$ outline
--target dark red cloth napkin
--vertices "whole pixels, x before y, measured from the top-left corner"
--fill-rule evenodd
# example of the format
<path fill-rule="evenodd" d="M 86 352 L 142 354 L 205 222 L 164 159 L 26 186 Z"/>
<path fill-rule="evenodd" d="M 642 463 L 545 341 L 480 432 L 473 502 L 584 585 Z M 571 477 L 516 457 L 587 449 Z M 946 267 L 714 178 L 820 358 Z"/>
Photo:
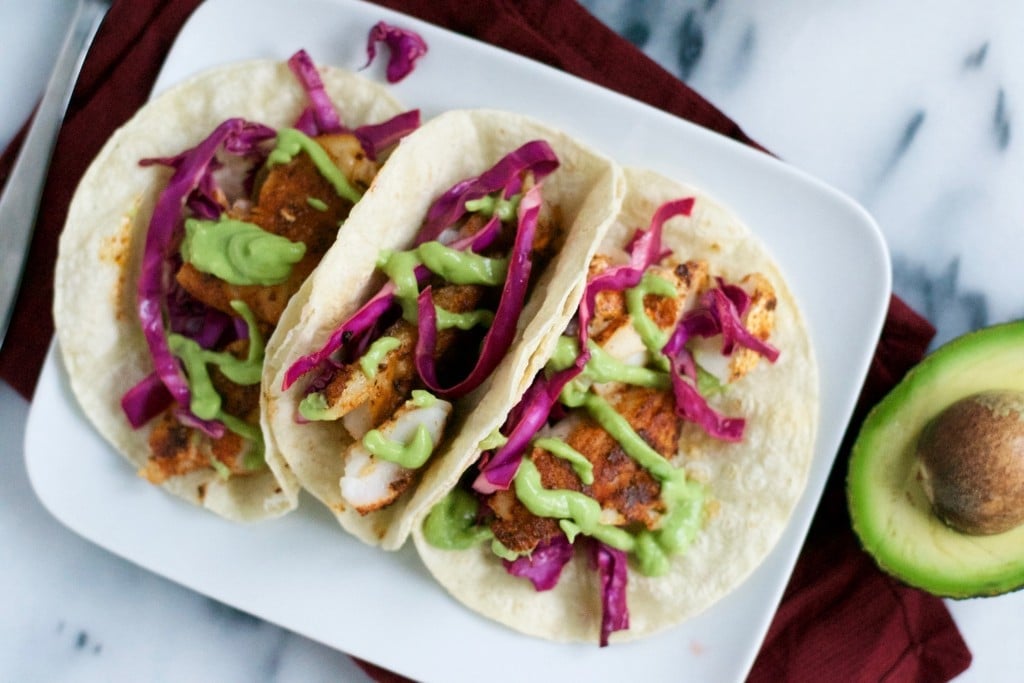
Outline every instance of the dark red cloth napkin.
<path fill-rule="evenodd" d="M 941 600 L 904 586 L 878 571 L 868 556 L 861 552 L 849 524 L 843 492 L 847 447 L 845 443 L 787 590 L 750 676 L 750 681 L 875 681 L 948 680 L 968 667 L 971 656 Z M 116 0 L 85 63 L 53 159 L 20 298 L 0 359 L 0 376 L 27 398 L 32 394 L 51 334 L 52 279 L 57 239 L 77 181 L 109 135 L 143 103 L 174 37 L 199 0 Z M 750 145 L 757 145 L 721 112 L 570 0 L 481 0 L 470 4 L 457 0 L 377 0 L 384 5 L 553 66 L 638 99 Z M 921 357 L 934 332 L 930 324 L 894 297 L 847 441 L 853 436 L 865 413 Z M 0 184 L 7 178 L 17 141 L 0 158 Z M 374 679 L 396 681 L 403 678 L 360 661 Z"/>

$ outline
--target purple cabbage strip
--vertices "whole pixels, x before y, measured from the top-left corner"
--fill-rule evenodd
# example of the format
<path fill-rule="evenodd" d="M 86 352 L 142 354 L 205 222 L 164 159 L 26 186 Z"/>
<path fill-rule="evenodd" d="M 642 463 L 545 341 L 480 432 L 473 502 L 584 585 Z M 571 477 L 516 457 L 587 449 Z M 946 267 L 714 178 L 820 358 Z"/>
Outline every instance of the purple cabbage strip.
<path fill-rule="evenodd" d="M 694 386 L 684 380 L 681 373 L 686 372 L 678 357 L 670 357 L 671 382 L 673 390 L 676 414 L 680 417 L 699 424 L 710 436 L 729 442 L 742 441 L 745 422 L 744 418 L 729 418 L 715 411 L 700 394 Z M 690 356 L 688 351 L 683 350 L 684 355 Z"/>
<path fill-rule="evenodd" d="M 307 106 L 301 113 L 291 127 L 310 137 L 316 137 L 319 133 L 314 106 Z"/>
<path fill-rule="evenodd" d="M 715 411 L 700 394 L 694 385 L 684 380 L 684 376 L 696 381 L 696 366 L 691 354 L 685 346 L 689 339 L 696 337 L 709 337 L 720 333 L 721 329 L 716 318 L 706 309 L 697 309 L 684 316 L 661 351 L 669 360 L 676 415 L 681 418 L 698 423 L 710 436 L 735 443 L 742 439 L 746 421 L 741 418 L 728 418 Z"/>
<path fill-rule="evenodd" d="M 213 420 L 205 420 L 196 416 L 188 410 L 179 406 L 174 406 L 174 413 L 175 419 L 185 426 L 202 432 L 213 439 L 219 439 L 223 437 L 226 431 L 225 425 L 219 421 Z"/>
<path fill-rule="evenodd" d="M 573 557 L 574 551 L 572 545 L 564 535 L 559 534 L 546 543 L 538 545 L 529 555 L 519 557 L 513 561 L 502 560 L 505 569 L 511 575 L 529 579 L 537 591 L 544 591 L 552 589 L 556 586 L 564 567 Z"/>
<path fill-rule="evenodd" d="M 340 117 L 325 89 L 319 73 L 311 58 L 305 50 L 300 50 L 288 59 L 288 66 L 302 85 L 311 103 L 311 111 L 315 124 L 314 134 L 336 133 L 344 130 Z M 300 117 L 300 122 L 308 116 L 305 112 Z M 308 125 L 308 121 L 303 121 L 303 125 Z M 311 132 L 303 130 L 308 134 Z"/>
<path fill-rule="evenodd" d="M 168 330 L 194 340 L 204 349 L 216 348 L 220 342 L 229 343 L 240 336 L 234 325 L 235 319 L 223 312 L 208 306 L 195 298 L 178 285 L 176 281 L 172 281 L 166 300 Z M 242 320 L 242 328 L 246 327 Z"/>
<path fill-rule="evenodd" d="M 558 168 L 559 161 L 551 147 L 544 140 L 535 140 L 526 143 L 504 157 L 478 177 L 461 180 L 441 195 L 430 208 L 416 244 L 436 240 L 443 231 L 452 225 L 466 213 L 465 202 L 478 199 L 500 190 L 506 198 L 518 193 L 522 175 L 526 171 L 532 172 L 535 183 L 539 184 L 545 177 Z"/>
<path fill-rule="evenodd" d="M 168 408 L 173 402 L 173 398 L 167 389 L 162 379 L 156 372 L 152 372 L 127 391 L 121 398 L 121 408 L 133 429 L 138 429 Z"/>
<path fill-rule="evenodd" d="M 156 202 L 147 233 L 137 291 L 137 309 L 143 333 L 153 359 L 155 369 L 175 401 L 182 407 L 187 407 L 190 399 L 190 391 L 177 360 L 170 352 L 167 342 L 163 306 L 171 277 L 167 265 L 180 227 L 182 211 L 189 196 L 200 183 L 214 161 L 217 150 L 227 140 L 245 130 L 246 124 L 242 119 L 234 118 L 223 122 L 199 145 L 180 156 L 173 175 Z"/>
<path fill-rule="evenodd" d="M 361 126 L 352 131 L 371 160 L 376 160 L 382 151 L 395 144 L 402 138 L 418 128 L 420 124 L 420 112 L 417 108 L 399 114 L 386 121 L 380 123 Z"/>
<path fill-rule="evenodd" d="M 522 198 L 519 205 L 518 227 L 501 296 L 492 323 L 485 336 L 474 367 L 464 379 L 449 387 L 442 387 L 438 381 L 433 350 L 436 330 L 432 304 L 429 316 L 420 316 L 415 358 L 416 368 L 425 385 L 437 396 L 447 399 L 459 398 L 479 386 L 503 359 L 515 336 L 520 315 L 524 304 L 532 266 L 530 255 L 542 199 L 540 185 L 535 185 Z M 421 298 L 420 309 L 422 314 L 424 306 Z"/>
<path fill-rule="evenodd" d="M 363 68 L 368 67 L 376 57 L 376 44 L 383 41 L 389 48 L 390 56 L 386 70 L 386 77 L 389 83 L 397 83 L 406 77 L 414 68 L 415 62 L 428 52 L 428 46 L 421 36 L 412 31 L 396 27 L 381 21 L 372 27 L 368 35 L 366 51 L 368 59 Z"/>
<path fill-rule="evenodd" d="M 282 386 L 282 391 L 286 391 L 294 382 L 307 373 L 321 366 L 338 349 L 349 339 L 372 326 L 391 306 L 394 300 L 395 290 L 393 283 L 387 282 L 377 294 L 364 304 L 361 308 L 334 331 L 323 347 L 316 351 L 300 358 L 291 365 L 286 372 Z M 426 278 L 428 272 L 423 268 L 423 282 Z M 417 269 L 417 279 L 420 280 L 420 269 Z"/>
<path fill-rule="evenodd" d="M 771 362 L 775 362 L 779 354 L 778 350 L 749 331 L 742 322 L 739 311 L 734 303 L 721 288 L 710 290 L 705 296 L 705 302 L 718 322 L 723 336 L 723 354 L 729 355 L 737 344 L 752 350 L 763 356 Z"/>
<path fill-rule="evenodd" d="M 600 580 L 601 588 L 602 616 L 600 634 L 600 647 L 609 645 L 609 637 L 611 632 L 629 629 L 629 615 L 627 603 L 627 585 L 628 577 L 626 552 L 611 547 L 599 542 L 594 542 L 594 556 Z"/>
<path fill-rule="evenodd" d="M 528 388 L 517 407 L 518 421 L 507 426 L 507 442 L 491 455 L 484 458 L 479 467 L 479 474 L 472 486 L 474 490 L 486 494 L 508 489 L 533 436 L 545 425 L 552 410 L 557 403 L 559 395 L 566 384 L 581 373 L 582 369 L 578 364 L 560 371 L 549 377 L 540 374 Z"/>
<path fill-rule="evenodd" d="M 683 199 L 667 202 L 660 206 L 652 217 L 651 224 L 647 230 L 637 230 L 627 247 L 631 259 L 628 264 L 611 268 L 597 275 L 587 284 L 578 313 L 579 328 L 578 332 L 582 363 L 589 359 L 588 336 L 588 329 L 598 292 L 608 290 L 621 291 L 635 286 L 639 284 L 646 269 L 659 261 L 667 255 L 661 240 L 664 223 L 673 217 L 690 215 L 694 204 L 692 196 Z"/>

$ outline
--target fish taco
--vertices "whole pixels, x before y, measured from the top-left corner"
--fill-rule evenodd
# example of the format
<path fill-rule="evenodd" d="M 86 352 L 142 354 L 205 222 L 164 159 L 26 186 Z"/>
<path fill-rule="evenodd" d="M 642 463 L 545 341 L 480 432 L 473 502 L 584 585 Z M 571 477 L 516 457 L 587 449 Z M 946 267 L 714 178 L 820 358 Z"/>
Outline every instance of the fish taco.
<path fill-rule="evenodd" d="M 364 542 L 394 550 L 406 539 L 418 500 L 440 487 L 451 487 L 463 457 L 478 441 L 478 426 L 513 401 L 536 370 L 533 350 L 551 324 L 568 322 L 591 252 L 617 212 L 623 187 L 620 169 L 564 134 L 520 115 L 488 110 L 460 110 L 444 113 L 404 139 L 350 218 L 347 230 L 284 313 L 296 324 L 276 341 L 268 362 L 276 371 L 265 376 L 265 425 L 270 466 L 294 474 L 307 490 L 331 509 L 342 526 Z"/>
<path fill-rule="evenodd" d="M 343 69 L 316 66 L 302 50 L 286 62 L 258 61 L 229 65 L 200 74 L 156 96 L 110 138 L 83 177 L 72 202 L 60 241 L 55 280 L 54 316 L 60 348 L 74 395 L 99 432 L 136 467 L 142 477 L 185 499 L 230 519 L 251 520 L 280 514 L 295 507 L 298 484 L 266 468 L 258 407 L 266 344 L 277 327 L 286 303 L 334 242 L 352 207 L 358 203 L 397 140 L 419 124 L 418 111 L 405 112 L 383 87 Z"/>
<path fill-rule="evenodd" d="M 781 535 L 804 488 L 812 458 L 818 414 L 817 369 L 810 340 L 797 303 L 772 258 L 750 230 L 706 195 L 650 171 L 626 170 L 627 190 L 621 213 L 588 263 L 587 282 L 572 321 L 552 328 L 537 352 L 547 361 L 512 409 L 492 417 L 456 485 L 426 501 L 412 533 L 417 550 L 431 573 L 458 600 L 478 612 L 522 632 L 548 639 L 607 643 L 646 636 L 697 614 L 737 586 L 761 563 Z"/>

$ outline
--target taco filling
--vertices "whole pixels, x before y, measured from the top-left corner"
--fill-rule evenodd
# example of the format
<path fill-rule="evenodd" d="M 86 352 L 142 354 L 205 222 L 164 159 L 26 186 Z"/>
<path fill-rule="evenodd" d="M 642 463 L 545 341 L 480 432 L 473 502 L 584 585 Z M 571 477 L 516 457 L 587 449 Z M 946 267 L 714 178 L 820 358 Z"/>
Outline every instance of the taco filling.
<path fill-rule="evenodd" d="M 686 260 L 661 245 L 662 225 L 674 216 L 689 216 L 695 200 L 688 197 L 661 205 L 646 230 L 638 230 L 623 253 L 599 253 L 591 261 L 585 293 L 574 323 L 558 340 L 552 357 L 497 433 L 482 444 L 482 458 L 423 520 L 425 542 L 443 550 L 464 550 L 486 542 L 508 573 L 532 581 L 537 592 L 551 590 L 579 548 L 599 577 L 602 610 L 600 644 L 607 645 L 610 633 L 630 628 L 626 600 L 628 567 L 645 576 L 662 576 L 670 570 L 670 559 L 685 553 L 714 508 L 704 484 L 685 470 L 680 454 L 700 447 L 702 438 L 741 443 L 745 426 L 743 415 L 726 415 L 714 407 L 720 397 L 743 388 L 733 386 L 756 369 L 762 357 L 774 363 L 779 353 L 769 342 L 774 327 L 775 291 L 767 278 L 756 272 L 731 283 L 716 275 L 705 259 Z"/>
<path fill-rule="evenodd" d="M 198 145 L 174 157 L 142 160 L 141 165 L 165 165 L 174 171 L 157 199 L 148 230 L 137 289 L 137 311 L 155 370 L 123 395 L 121 406 L 133 429 L 151 423 L 148 460 L 139 472 L 154 484 L 210 467 L 223 478 L 252 474 L 265 468 L 259 420 L 259 395 L 266 341 L 276 326 L 287 303 L 333 243 L 349 212 L 375 178 L 387 148 L 418 125 L 418 112 L 407 112 L 385 123 L 348 130 L 325 94 L 316 68 L 303 50 L 287 62 L 311 102 L 291 127 L 277 129 L 240 118 L 227 119 Z"/>
<path fill-rule="evenodd" d="M 292 363 L 285 372 L 282 391 L 301 379 L 304 383 L 295 422 L 340 422 L 351 439 L 337 455 L 345 462 L 338 486 L 345 503 L 363 515 L 388 507 L 406 492 L 445 436 L 455 402 L 481 386 L 504 357 L 515 338 L 518 321 L 532 283 L 562 246 L 563 234 L 556 211 L 542 202 L 543 179 L 558 167 L 557 156 L 546 142 L 534 139 L 509 153 L 483 174 L 456 183 L 433 202 L 410 250 L 382 250 L 376 268 L 389 279 L 377 294 L 333 331 L 324 346 Z"/>

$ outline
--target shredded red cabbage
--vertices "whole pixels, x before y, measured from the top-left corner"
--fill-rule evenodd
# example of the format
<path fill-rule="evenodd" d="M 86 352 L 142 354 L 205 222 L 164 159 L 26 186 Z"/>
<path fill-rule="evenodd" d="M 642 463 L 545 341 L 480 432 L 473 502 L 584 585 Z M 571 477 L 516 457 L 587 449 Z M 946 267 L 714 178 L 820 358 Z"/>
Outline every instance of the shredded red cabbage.
<path fill-rule="evenodd" d="M 424 383 L 435 395 L 447 399 L 459 398 L 479 386 L 501 361 L 514 339 L 518 321 L 524 304 L 532 266 L 530 255 L 542 200 L 540 185 L 534 185 L 520 200 L 518 212 L 518 227 L 501 296 L 492 323 L 485 336 L 474 367 L 466 377 L 453 386 L 444 387 L 438 381 L 434 355 L 436 334 L 436 324 L 432 299 L 427 287 L 419 301 L 419 328 L 415 354 L 417 372 Z"/>
<path fill-rule="evenodd" d="M 287 63 L 302 85 L 310 102 L 292 126 L 310 137 L 326 134 L 351 133 L 357 138 L 371 160 L 376 160 L 381 153 L 420 125 L 420 110 L 411 110 L 397 115 L 386 121 L 375 124 L 369 124 L 352 129 L 345 126 L 337 110 L 327 93 L 317 68 L 304 50 L 299 50 Z"/>
<path fill-rule="evenodd" d="M 627 557 L 625 552 L 595 541 L 593 545 L 594 549 L 594 559 L 596 563 L 601 585 L 602 615 L 600 635 L 600 646 L 605 648 L 609 643 L 610 633 L 629 629 L 629 614 L 627 602 L 627 584 L 628 576 Z"/>
<path fill-rule="evenodd" d="M 169 351 L 164 323 L 164 301 L 168 292 L 171 275 L 168 265 L 181 223 L 182 212 L 188 198 L 209 172 L 217 151 L 228 140 L 245 132 L 248 125 L 243 119 L 233 118 L 222 123 L 204 140 L 195 147 L 179 156 L 172 177 L 156 202 L 147 233 L 137 291 L 137 310 L 142 328 L 157 373 L 178 405 L 187 408 L 190 398 L 189 387 L 176 358 Z"/>
<path fill-rule="evenodd" d="M 546 424 L 563 388 L 583 370 L 577 363 L 548 377 L 540 374 L 527 390 L 515 410 L 519 420 L 507 424 L 503 430 L 507 438 L 507 442 L 491 455 L 485 455 L 479 466 L 479 474 L 471 487 L 484 495 L 509 488 L 524 454 L 535 434 Z"/>
<path fill-rule="evenodd" d="M 395 290 L 393 283 L 387 282 L 381 290 L 333 332 L 325 344 L 319 350 L 298 359 L 287 369 L 282 385 L 282 391 L 286 391 L 296 381 L 304 375 L 316 369 L 329 360 L 330 356 L 354 336 L 369 329 L 381 316 L 385 314 L 394 302 Z M 417 280 L 421 282 L 426 280 L 429 273 L 424 266 L 416 269 Z"/>
<path fill-rule="evenodd" d="M 156 372 L 152 372 L 125 393 L 121 399 L 121 407 L 133 429 L 138 429 L 168 408 L 173 402 L 173 398 L 167 389 L 162 379 Z"/>
<path fill-rule="evenodd" d="M 304 88 L 311 103 L 309 113 L 304 112 L 296 123 L 296 127 L 305 133 L 314 135 L 340 132 L 344 130 L 339 115 L 326 91 L 319 73 L 311 58 L 305 50 L 300 50 L 288 59 L 288 65 Z M 310 117 L 315 125 L 310 126 Z"/>
<path fill-rule="evenodd" d="M 179 334 L 194 340 L 204 349 L 211 349 L 230 342 L 240 337 L 234 319 L 226 313 L 208 306 L 193 297 L 173 280 L 166 298 L 167 322 L 169 331 Z M 242 329 L 247 328 L 242 320 Z"/>
<path fill-rule="evenodd" d="M 723 336 L 723 355 L 730 355 L 737 344 L 757 352 L 773 363 L 778 359 L 779 351 L 753 334 L 746 328 L 741 319 L 741 314 L 736 304 L 721 287 L 708 291 L 704 298 L 705 305 L 709 308 L 719 325 Z M 736 290 L 743 292 L 739 287 L 732 286 L 734 296 Z"/>
<path fill-rule="evenodd" d="M 386 71 L 386 77 L 389 83 L 396 83 L 402 80 L 413 70 L 415 62 L 429 51 L 425 41 L 415 32 L 393 26 L 381 21 L 372 27 L 369 33 L 366 50 L 368 58 L 365 68 L 371 64 L 376 56 L 376 43 L 383 42 L 389 47 L 390 55 Z"/>
<path fill-rule="evenodd" d="M 175 419 L 183 425 L 190 428 L 198 430 L 202 432 L 213 439 L 219 439 L 223 437 L 226 431 L 226 427 L 222 422 L 215 420 L 205 420 L 198 417 L 186 409 L 176 405 L 173 410 Z"/>
<path fill-rule="evenodd" d="M 364 125 L 354 129 L 353 133 L 371 160 L 376 160 L 383 151 L 395 144 L 402 138 L 419 127 L 420 123 L 420 112 L 417 108 L 397 115 L 381 123 Z"/>
<path fill-rule="evenodd" d="M 501 191 L 504 197 L 511 197 L 520 191 L 523 174 L 529 170 L 537 184 L 558 167 L 559 161 L 551 147 L 543 139 L 526 143 L 501 159 L 492 167 L 479 176 L 458 182 L 441 195 L 432 205 L 416 242 L 417 245 L 437 239 L 439 235 L 465 214 L 465 203 Z"/>
<path fill-rule="evenodd" d="M 696 366 L 689 351 L 685 346 L 687 341 L 695 336 L 709 337 L 719 333 L 721 329 L 712 315 L 705 309 L 698 309 L 683 317 L 661 352 L 669 359 L 676 416 L 699 424 L 710 436 L 732 442 L 741 441 L 746 421 L 741 418 L 728 418 L 714 410 L 691 382 L 684 380 L 684 376 L 696 381 Z"/>
<path fill-rule="evenodd" d="M 544 591 L 552 589 L 556 586 L 564 567 L 572 558 L 574 553 L 572 545 L 564 535 L 559 534 L 546 543 L 540 544 L 528 555 L 519 557 L 513 561 L 503 560 L 503 564 L 507 572 L 514 576 L 530 579 L 537 591 Z"/>
<path fill-rule="evenodd" d="M 582 362 L 578 361 L 581 367 L 589 360 L 588 329 L 598 292 L 608 290 L 621 291 L 635 286 L 639 284 L 646 269 L 659 261 L 667 255 L 662 246 L 661 236 L 665 222 L 674 217 L 690 215 L 694 204 L 694 198 L 688 197 L 683 199 L 667 202 L 660 206 L 652 217 L 651 224 L 647 230 L 637 230 L 627 247 L 631 259 L 628 264 L 607 269 L 588 282 L 578 312 L 578 331 Z"/>

